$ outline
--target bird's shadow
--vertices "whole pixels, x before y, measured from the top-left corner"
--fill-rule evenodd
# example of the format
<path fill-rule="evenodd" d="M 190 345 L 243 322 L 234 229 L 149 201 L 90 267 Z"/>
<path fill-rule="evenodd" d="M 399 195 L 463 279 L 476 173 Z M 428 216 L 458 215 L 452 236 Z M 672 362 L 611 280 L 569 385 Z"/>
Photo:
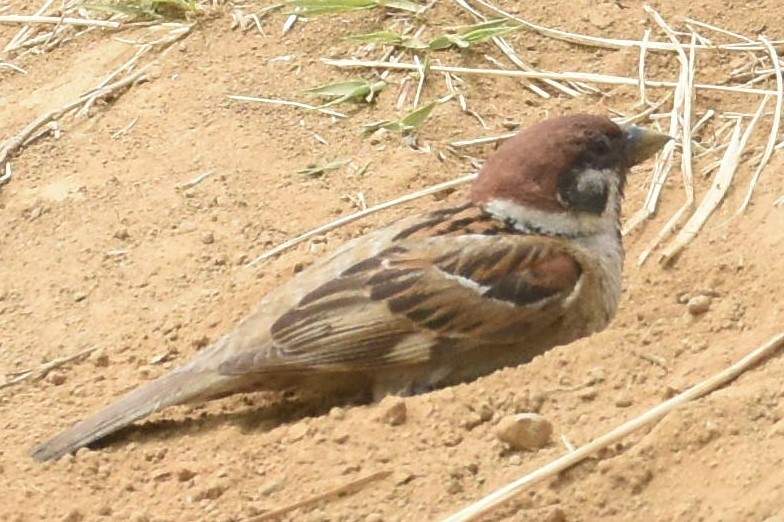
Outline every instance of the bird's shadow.
<path fill-rule="evenodd" d="M 185 419 L 163 419 L 148 421 L 142 424 L 133 424 L 90 444 L 89 448 L 95 450 L 130 441 L 140 442 L 154 440 L 166 441 L 179 439 L 185 435 L 211 430 L 218 426 L 236 426 L 244 433 L 266 432 L 283 425 L 294 423 L 305 418 L 326 415 L 334 406 L 357 405 L 370 403 L 370 397 L 357 396 L 326 399 L 322 397 L 296 397 L 280 396 L 271 400 L 257 400 L 256 393 L 240 397 L 244 406 L 237 407 L 235 411 L 212 412 L 208 411 L 199 411 L 202 407 L 191 408 Z"/>

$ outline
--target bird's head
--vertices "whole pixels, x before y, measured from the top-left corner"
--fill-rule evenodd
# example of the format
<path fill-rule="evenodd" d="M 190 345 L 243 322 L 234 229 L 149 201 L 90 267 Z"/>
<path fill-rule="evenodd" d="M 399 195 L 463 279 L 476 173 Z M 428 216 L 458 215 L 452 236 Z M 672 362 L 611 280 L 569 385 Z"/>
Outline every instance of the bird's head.
<path fill-rule="evenodd" d="M 579 114 L 548 119 L 525 129 L 504 143 L 488 158 L 471 190 L 471 200 L 496 217 L 522 230 L 538 230 L 555 235 L 584 236 L 617 230 L 620 222 L 620 209 L 628 169 L 652 156 L 671 138 L 667 135 L 632 125 L 620 126 L 603 116 Z"/>

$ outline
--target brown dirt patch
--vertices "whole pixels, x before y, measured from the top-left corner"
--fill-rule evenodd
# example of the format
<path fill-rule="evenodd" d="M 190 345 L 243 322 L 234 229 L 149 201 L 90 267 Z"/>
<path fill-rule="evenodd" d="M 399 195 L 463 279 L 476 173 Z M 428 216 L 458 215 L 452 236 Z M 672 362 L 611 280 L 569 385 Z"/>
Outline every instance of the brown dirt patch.
<path fill-rule="evenodd" d="M 370 205 L 472 171 L 469 163 L 403 147 L 396 138 L 374 145 L 358 135 L 358 124 L 396 116 L 392 88 L 374 106 L 343 109 L 355 114 L 343 123 L 295 109 L 231 102 L 229 93 L 294 98 L 301 89 L 360 75 L 321 65 L 319 57 L 345 57 L 356 47 L 341 37 L 389 25 L 378 12 L 301 22 L 289 36 L 279 37 L 281 17 L 271 18 L 263 35 L 230 30 L 228 10 L 209 17 L 159 61 L 155 76 L 80 122 L 65 121 L 61 138 L 39 140 L 13 161 L 15 177 L 0 195 L 0 373 L 11 374 L 96 345 L 104 356 L 61 367 L 54 375 L 0 391 L 0 520 L 237 520 L 308 497 L 379 469 L 395 473 L 355 494 L 292 513 L 289 520 L 437 520 L 565 452 L 559 441 L 530 454 L 510 452 L 493 436 L 493 425 L 503 414 L 536 409 L 553 423 L 556 434 L 579 446 L 729 364 L 782 328 L 784 279 L 778 275 L 784 254 L 784 209 L 771 205 L 784 192 L 782 156 L 774 155 L 746 216 L 733 217 L 753 167 L 743 165 L 739 182 L 708 227 L 670 270 L 633 262 L 683 199 L 678 175 L 668 182 L 660 215 L 626 240 L 629 258 L 622 309 L 609 329 L 588 339 L 556 349 L 522 367 L 504 370 L 473 383 L 407 399 L 408 419 L 394 428 L 375 420 L 377 406 L 357 406 L 302 419 L 303 411 L 286 411 L 278 417 L 267 396 L 250 395 L 162 413 L 103 448 L 42 466 L 28 458 L 29 448 L 143 381 L 165 373 L 228 330 L 264 293 L 347 238 L 406 213 L 438 204 L 432 197 L 327 234 L 325 243 L 308 243 L 253 270 L 241 263 L 289 237 L 356 210 L 347 196 L 362 192 Z M 532 489 L 488 520 L 761 520 L 784 513 L 783 358 L 775 358 L 727 387 L 672 414 L 653 429 L 638 432 L 596 458 Z M 1 69 L 0 137 L 10 137 L 37 116 L 93 86 L 132 55 L 134 49 L 96 31 L 44 54 L 20 60 L 28 76 Z M 632 88 L 606 88 L 609 97 L 542 100 L 511 79 L 465 78 L 469 105 L 486 119 L 489 131 L 452 103 L 439 108 L 420 133 L 419 142 L 441 151 L 450 140 L 502 132 L 504 119 L 528 122 L 552 113 L 614 109 L 635 113 L 636 93 Z M 644 14 L 637 2 L 535 1 L 513 7 L 528 20 L 573 31 L 619 37 L 641 35 Z M 522 31 L 508 38 L 537 68 L 635 74 L 637 53 L 582 49 Z M 784 18 L 783 5 L 755 0 L 730 9 L 722 0 L 661 1 L 655 6 L 668 18 L 692 16 L 744 34 L 784 37 L 769 21 Z M 344 168 L 310 180 L 295 172 L 309 163 L 346 158 L 373 162 L 363 176 Z M 698 95 L 697 110 L 754 111 L 757 100 L 746 95 Z M 678 297 L 706 290 L 717 293 L 710 311 L 695 319 Z M 470 22 L 452 3 L 442 2 L 427 17 L 436 26 Z M 709 82 L 734 66 L 724 55 L 706 55 L 698 79 Z M 641 207 L 650 165 L 631 178 L 626 215 Z M 488 47 L 443 59 L 456 64 L 483 66 Z M 675 79 L 674 59 L 651 58 L 656 77 Z M 175 187 L 210 169 L 216 173 L 187 192 Z M 442 79 L 432 79 L 425 94 L 429 100 L 446 93 Z M 468 428 L 482 407 L 493 410 L 493 420 Z M 38 8 L 13 1 L 9 12 L 30 13 Z M 0 41 L 7 42 L 17 29 L 0 25 Z M 111 136 L 137 118 L 136 126 L 120 137 Z M 697 175 L 700 194 L 711 181 Z M 665 362 L 666 371 L 644 354 Z"/>

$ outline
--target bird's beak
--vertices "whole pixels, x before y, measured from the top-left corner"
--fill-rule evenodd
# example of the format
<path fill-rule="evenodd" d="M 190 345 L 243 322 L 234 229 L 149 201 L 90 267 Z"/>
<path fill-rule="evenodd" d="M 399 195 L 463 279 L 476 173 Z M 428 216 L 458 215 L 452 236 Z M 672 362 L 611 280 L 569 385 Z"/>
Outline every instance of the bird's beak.
<path fill-rule="evenodd" d="M 625 125 L 623 129 L 625 137 L 625 146 L 626 158 L 628 166 L 636 165 L 651 157 L 665 145 L 669 140 L 673 139 L 671 136 L 648 129 L 634 125 Z"/>

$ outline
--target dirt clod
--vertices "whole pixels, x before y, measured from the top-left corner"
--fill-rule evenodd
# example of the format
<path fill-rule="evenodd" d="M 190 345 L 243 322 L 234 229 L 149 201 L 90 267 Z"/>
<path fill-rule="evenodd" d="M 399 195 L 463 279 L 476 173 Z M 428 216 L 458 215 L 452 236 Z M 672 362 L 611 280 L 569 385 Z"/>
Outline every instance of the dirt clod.
<path fill-rule="evenodd" d="M 537 449 L 545 446 L 550 440 L 553 430 L 552 424 L 546 419 L 540 415 L 532 413 L 522 413 L 504 417 L 499 422 L 494 431 L 497 437 L 502 441 L 510 445 L 513 449 L 520 450 L 528 450 Z"/>
<path fill-rule="evenodd" d="M 229 489 L 226 483 L 219 481 L 214 481 L 199 491 L 194 497 L 194 501 L 213 500 L 218 498 L 224 494 Z"/>
<path fill-rule="evenodd" d="M 386 396 L 377 406 L 376 418 L 380 421 L 391 426 L 397 426 L 402 424 L 406 421 L 407 415 L 407 407 L 404 399 L 396 396 Z"/>
<path fill-rule="evenodd" d="M 191 470 L 188 468 L 179 468 L 176 473 L 176 477 L 179 482 L 186 482 L 194 478 L 197 474 L 196 472 Z"/>
<path fill-rule="evenodd" d="M 203 244 L 208 245 L 213 244 L 215 241 L 215 237 L 213 232 L 206 232 L 201 236 L 201 240 Z"/>
<path fill-rule="evenodd" d="M 104 368 L 109 366 L 110 362 L 109 356 L 105 351 L 101 350 L 97 350 L 91 354 L 90 358 L 95 366 L 99 368 Z"/>
<path fill-rule="evenodd" d="M 64 373 L 56 371 L 52 371 L 47 374 L 46 378 L 47 382 L 48 382 L 56 386 L 60 386 L 66 382 L 66 377 Z"/>
<path fill-rule="evenodd" d="M 83 512 L 78 509 L 72 509 L 61 518 L 61 522 L 80 522 L 86 518 Z"/>

